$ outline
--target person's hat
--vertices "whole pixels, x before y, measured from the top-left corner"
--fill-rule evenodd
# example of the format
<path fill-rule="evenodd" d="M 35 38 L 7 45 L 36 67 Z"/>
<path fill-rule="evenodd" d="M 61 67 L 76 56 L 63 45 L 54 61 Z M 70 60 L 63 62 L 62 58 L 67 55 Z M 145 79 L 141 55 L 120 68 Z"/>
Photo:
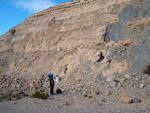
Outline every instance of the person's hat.
<path fill-rule="evenodd" d="M 51 73 L 49 73 L 48 76 L 53 76 L 53 74 Z"/>

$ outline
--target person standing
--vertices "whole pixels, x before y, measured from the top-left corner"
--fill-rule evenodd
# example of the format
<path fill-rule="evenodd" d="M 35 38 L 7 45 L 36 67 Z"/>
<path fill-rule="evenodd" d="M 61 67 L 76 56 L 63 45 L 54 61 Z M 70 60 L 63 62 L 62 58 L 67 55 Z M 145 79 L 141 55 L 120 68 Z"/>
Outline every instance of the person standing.
<path fill-rule="evenodd" d="M 53 93 L 55 82 L 54 84 L 53 74 L 49 73 L 51 74 L 48 74 L 50 82 L 50 94 L 53 95 L 55 93 Z"/>

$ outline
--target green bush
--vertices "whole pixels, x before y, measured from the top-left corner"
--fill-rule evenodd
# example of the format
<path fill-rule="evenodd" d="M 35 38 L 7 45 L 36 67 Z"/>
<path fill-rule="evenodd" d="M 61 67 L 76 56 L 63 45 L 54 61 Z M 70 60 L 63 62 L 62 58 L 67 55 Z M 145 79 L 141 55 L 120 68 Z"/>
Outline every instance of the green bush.
<path fill-rule="evenodd" d="M 32 98 L 47 99 L 48 98 L 48 94 L 42 93 L 44 92 L 37 91 L 36 90 L 34 94 L 32 94 Z"/>

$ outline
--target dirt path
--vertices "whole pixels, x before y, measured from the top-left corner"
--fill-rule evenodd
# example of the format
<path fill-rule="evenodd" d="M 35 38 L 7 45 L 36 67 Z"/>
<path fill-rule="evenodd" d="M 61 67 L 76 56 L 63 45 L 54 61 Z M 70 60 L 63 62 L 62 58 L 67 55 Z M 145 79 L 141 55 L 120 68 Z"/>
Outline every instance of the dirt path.
<path fill-rule="evenodd" d="M 30 98 L 24 98 L 19 100 L 13 101 L 6 101 L 0 102 L 0 113 L 150 113 L 150 101 L 146 101 L 141 103 L 135 104 L 126 104 L 121 102 L 117 97 L 118 96 L 108 96 L 100 95 L 91 97 L 93 98 L 85 97 L 83 95 L 77 94 L 66 94 L 64 95 L 54 95 L 45 100 Z"/>

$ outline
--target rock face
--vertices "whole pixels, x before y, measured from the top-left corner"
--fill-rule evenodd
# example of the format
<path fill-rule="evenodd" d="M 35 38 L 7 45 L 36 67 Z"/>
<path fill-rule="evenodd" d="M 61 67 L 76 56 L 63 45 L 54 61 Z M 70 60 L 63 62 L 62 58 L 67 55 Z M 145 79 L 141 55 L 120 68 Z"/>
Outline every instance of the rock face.
<path fill-rule="evenodd" d="M 150 51 L 149 52 L 150 18 L 150 0 L 85 0 L 87 1 L 81 0 L 61 4 L 47 9 L 32 15 L 22 23 L 16 26 L 0 37 L 0 75 L 13 76 L 17 78 L 22 77 L 23 79 L 21 84 L 27 83 L 27 87 L 17 86 L 26 89 L 38 89 L 42 87 L 47 88 L 48 80 L 47 74 L 52 73 L 62 78 L 60 85 L 65 90 L 84 91 L 92 93 L 98 91 L 101 93 L 105 92 L 105 88 L 123 87 L 136 88 L 140 86 L 139 84 L 146 84 L 141 90 L 145 90 L 144 88 L 149 86 L 150 77 L 142 74 L 149 61 Z M 99 59 L 99 52 L 103 52 L 104 59 L 99 62 L 95 62 Z M 129 75 L 129 79 L 124 78 L 125 75 Z M 137 80 L 132 79 L 132 75 L 137 78 Z M 112 95 L 116 91 L 111 91 Z M 4 90 L 3 86 L 0 90 Z M 2 82 L 5 79 L 1 79 Z"/>
<path fill-rule="evenodd" d="M 75 1 L 58 5 L 58 6 L 53 7 L 32 15 L 22 23 L 9 30 L 6 34 L 2 35 L 0 39 L 1 46 L 0 53 L 1 62 L 0 66 L 0 74 L 12 74 L 15 76 L 24 76 L 33 77 L 37 76 L 51 72 L 58 75 L 63 76 L 70 73 L 78 66 L 83 63 L 88 62 L 94 62 L 98 59 L 98 55 L 99 51 L 103 51 L 105 55 L 107 53 L 104 40 L 104 35 L 108 24 L 113 23 L 118 23 L 118 14 L 114 10 L 113 4 L 118 3 L 123 3 L 122 7 L 126 6 L 128 0 L 118 1 L 114 0 L 108 1 L 109 0 L 100 1 Z M 87 66 L 90 68 L 90 65 Z"/>
<path fill-rule="evenodd" d="M 150 10 L 150 1 L 148 0 L 142 0 L 144 1 L 136 0 L 132 0 L 130 5 L 129 5 L 120 12 L 119 17 L 119 23 L 115 24 L 112 24 L 108 25 L 106 33 L 105 40 L 107 42 L 114 41 L 116 42 L 124 40 L 128 40 L 128 39 L 132 40 L 133 43 L 130 44 L 125 47 L 126 50 L 122 50 L 123 48 L 121 47 L 113 48 L 112 55 L 113 53 L 112 57 L 116 57 L 117 60 L 123 60 L 123 59 L 130 63 L 131 67 L 128 71 L 129 72 L 133 74 L 137 73 L 141 73 L 145 67 L 145 65 L 149 62 L 150 54 L 149 46 L 150 36 L 149 38 L 150 32 L 150 12 L 147 10 Z M 113 51 L 119 51 L 118 50 L 123 52 L 120 53 L 116 53 Z"/>

